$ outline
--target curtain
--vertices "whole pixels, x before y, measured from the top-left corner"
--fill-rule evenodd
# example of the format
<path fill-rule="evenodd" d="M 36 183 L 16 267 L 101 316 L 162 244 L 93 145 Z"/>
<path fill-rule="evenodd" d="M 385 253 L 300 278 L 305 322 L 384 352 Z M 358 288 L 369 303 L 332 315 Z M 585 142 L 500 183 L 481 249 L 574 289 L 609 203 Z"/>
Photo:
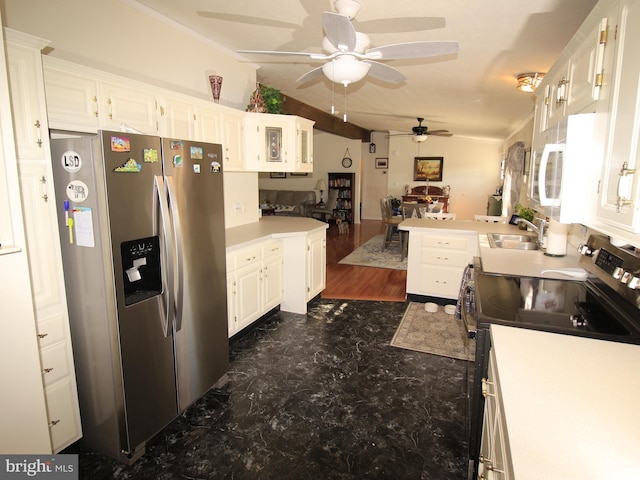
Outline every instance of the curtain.
<path fill-rule="evenodd" d="M 503 188 L 503 194 L 502 215 L 509 216 L 514 213 L 515 206 L 519 201 L 522 182 L 524 163 L 525 151 L 523 142 L 517 142 L 509 147 L 505 163 L 505 178 Z"/>

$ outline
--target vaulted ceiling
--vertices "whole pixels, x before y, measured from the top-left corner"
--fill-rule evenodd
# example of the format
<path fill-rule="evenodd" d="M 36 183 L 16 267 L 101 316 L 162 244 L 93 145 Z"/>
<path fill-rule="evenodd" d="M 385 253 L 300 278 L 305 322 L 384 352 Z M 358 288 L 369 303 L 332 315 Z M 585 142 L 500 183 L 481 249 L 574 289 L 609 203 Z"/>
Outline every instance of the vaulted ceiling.
<path fill-rule="evenodd" d="M 361 8 L 354 22 L 356 30 L 369 35 L 372 46 L 429 40 L 453 40 L 459 43 L 458 54 L 424 59 L 391 60 L 385 63 L 399 70 L 408 78 L 396 86 L 368 77 L 347 87 L 332 83 L 323 76 L 307 83 L 297 84 L 295 79 L 323 63 L 307 57 L 237 54 L 237 50 L 266 50 L 322 52 L 323 28 L 323 11 L 335 11 L 332 0 L 180 0 L 136 0 L 142 4 L 207 37 L 242 60 L 260 65 L 256 75 L 261 83 L 280 89 L 283 94 L 329 113 L 333 104 L 340 119 L 346 111 L 349 122 L 374 131 L 408 131 L 417 124 L 416 117 L 423 117 L 429 129 L 446 129 L 458 137 L 503 140 L 523 124 L 533 111 L 532 95 L 516 91 L 516 75 L 525 72 L 547 72 L 595 4 L 597 0 L 400 0 L 360 0 Z"/>

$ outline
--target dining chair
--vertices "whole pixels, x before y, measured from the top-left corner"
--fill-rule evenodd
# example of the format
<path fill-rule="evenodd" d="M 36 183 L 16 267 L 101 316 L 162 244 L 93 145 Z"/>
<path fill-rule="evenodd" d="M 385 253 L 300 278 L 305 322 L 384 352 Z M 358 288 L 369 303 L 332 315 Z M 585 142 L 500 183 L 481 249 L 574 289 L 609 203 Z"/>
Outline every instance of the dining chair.
<path fill-rule="evenodd" d="M 484 222 L 491 223 L 507 223 L 507 217 L 502 216 L 480 215 L 474 215 L 474 221 Z"/>
<path fill-rule="evenodd" d="M 385 227 L 385 236 L 383 244 L 383 250 L 387 249 L 389 245 L 393 240 L 394 235 L 398 235 L 398 240 L 403 247 L 402 234 L 396 227 L 403 221 L 403 216 L 393 216 L 390 197 L 385 197 L 380 199 L 382 222 Z M 402 251 L 404 256 L 404 248 L 401 248 Z"/>
<path fill-rule="evenodd" d="M 445 220 L 455 220 L 456 218 L 456 214 L 454 213 L 426 213 L 424 217 L 422 217 L 426 219 Z"/>

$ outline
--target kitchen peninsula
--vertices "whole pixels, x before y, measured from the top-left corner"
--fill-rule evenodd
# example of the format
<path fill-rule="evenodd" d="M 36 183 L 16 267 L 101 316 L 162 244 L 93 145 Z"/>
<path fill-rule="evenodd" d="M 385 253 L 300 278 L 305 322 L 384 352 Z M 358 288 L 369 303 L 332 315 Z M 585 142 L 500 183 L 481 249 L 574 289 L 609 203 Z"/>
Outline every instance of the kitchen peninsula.
<path fill-rule="evenodd" d="M 500 233 L 521 234 L 525 232 L 510 224 L 478 222 L 465 220 L 439 220 L 411 218 L 402 222 L 398 228 L 409 233 L 409 245 L 407 279 L 407 294 L 456 300 L 464 269 L 472 260 L 474 256 L 481 256 L 484 272 L 508 275 L 534 276 L 567 280 L 568 276 L 557 271 L 577 268 L 579 255 L 573 249 L 569 248 L 565 257 L 553 257 L 545 256 L 542 250 L 521 251 L 490 247 L 487 237 L 487 233 Z"/>
<path fill-rule="evenodd" d="M 279 305 L 283 311 L 306 314 L 308 302 L 326 287 L 326 230 L 329 224 L 305 217 L 289 217 L 263 216 L 260 221 L 226 229 L 226 252 L 229 337 L 234 335 Z"/>

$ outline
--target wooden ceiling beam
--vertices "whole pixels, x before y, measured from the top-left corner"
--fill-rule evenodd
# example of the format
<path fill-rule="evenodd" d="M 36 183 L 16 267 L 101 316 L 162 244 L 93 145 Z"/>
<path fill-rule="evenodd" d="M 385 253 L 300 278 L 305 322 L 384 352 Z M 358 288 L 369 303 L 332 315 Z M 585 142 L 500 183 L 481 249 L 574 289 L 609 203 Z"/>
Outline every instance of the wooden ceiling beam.
<path fill-rule="evenodd" d="M 344 122 L 341 118 L 310 106 L 287 95 L 283 105 L 284 113 L 298 116 L 315 121 L 314 128 L 332 134 L 352 139 L 359 139 L 364 142 L 370 142 L 372 132 L 349 122 Z"/>

